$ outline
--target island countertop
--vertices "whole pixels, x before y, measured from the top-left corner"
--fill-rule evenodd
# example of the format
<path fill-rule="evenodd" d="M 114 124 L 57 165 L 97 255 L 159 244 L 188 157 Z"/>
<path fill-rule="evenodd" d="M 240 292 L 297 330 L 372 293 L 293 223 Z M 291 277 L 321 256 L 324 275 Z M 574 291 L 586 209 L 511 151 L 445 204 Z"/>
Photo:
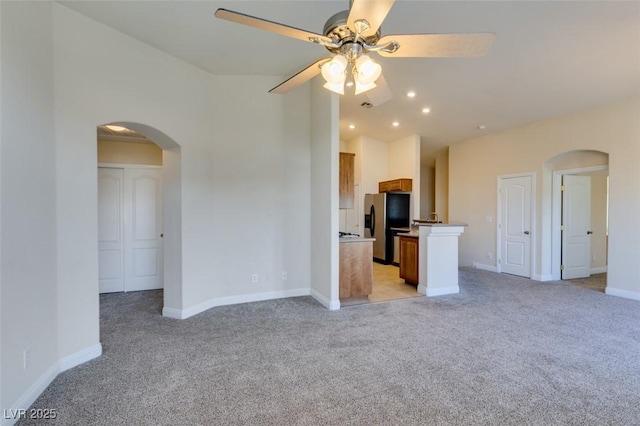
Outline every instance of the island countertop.
<path fill-rule="evenodd" d="M 416 227 L 412 228 L 407 232 L 398 232 L 396 235 L 398 236 L 416 238 L 420 237 L 419 236 L 419 226 L 436 227 L 457 227 L 461 226 L 465 227 L 469 224 L 452 222 L 450 223 L 435 223 L 419 222 L 421 223 L 416 223 Z M 402 229 L 409 229 L 407 228 L 395 228 L 399 230 Z"/>
<path fill-rule="evenodd" d="M 347 243 L 366 242 L 371 242 L 375 241 L 375 238 L 355 237 L 339 237 L 339 242 L 342 243 Z"/>
<path fill-rule="evenodd" d="M 465 227 L 469 225 L 468 224 L 460 222 L 450 222 L 444 223 L 440 222 L 436 223 L 424 222 L 417 222 L 416 225 L 419 226 L 441 227 L 457 227 L 461 226 Z"/>

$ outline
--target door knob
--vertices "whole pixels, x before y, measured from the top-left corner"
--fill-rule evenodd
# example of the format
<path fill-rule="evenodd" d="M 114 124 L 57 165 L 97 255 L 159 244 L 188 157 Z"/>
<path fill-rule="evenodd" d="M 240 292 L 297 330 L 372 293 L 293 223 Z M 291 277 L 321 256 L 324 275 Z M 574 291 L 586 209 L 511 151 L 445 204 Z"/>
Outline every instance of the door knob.
<path fill-rule="evenodd" d="M 525 236 L 526 235 L 529 235 L 531 233 L 528 231 L 524 231 Z"/>
<path fill-rule="evenodd" d="M 587 235 L 590 235 L 594 233 L 591 231 L 587 231 Z"/>

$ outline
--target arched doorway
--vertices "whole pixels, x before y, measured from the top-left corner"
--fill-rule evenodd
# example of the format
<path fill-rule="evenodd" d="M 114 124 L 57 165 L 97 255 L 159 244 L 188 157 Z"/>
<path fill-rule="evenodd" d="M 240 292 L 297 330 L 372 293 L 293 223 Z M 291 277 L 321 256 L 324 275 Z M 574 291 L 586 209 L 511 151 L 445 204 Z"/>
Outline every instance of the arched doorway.
<path fill-rule="evenodd" d="M 145 139 L 156 146 L 156 150 L 160 151 L 160 163 L 154 160 L 144 161 L 139 158 L 153 156 L 153 149 L 147 146 L 146 151 L 151 153 L 143 154 L 138 158 L 134 158 L 124 163 L 149 162 L 159 164 L 146 164 L 144 168 L 137 167 L 144 172 L 140 177 L 143 185 L 149 187 L 149 182 L 153 183 L 153 174 L 158 175 L 162 184 L 161 194 L 158 198 L 162 200 L 159 206 L 159 213 L 160 223 L 155 226 L 160 232 L 154 232 L 160 245 L 161 260 L 161 271 L 164 303 L 163 312 L 167 309 L 179 309 L 181 305 L 181 271 L 182 267 L 181 248 L 181 152 L 179 144 L 171 138 L 157 129 L 140 123 L 128 122 L 112 122 L 108 125 L 123 132 L 127 132 L 139 139 Z M 146 245 L 139 253 L 154 253 L 153 241 L 147 237 Z M 141 290 L 146 285 L 154 289 L 152 281 L 142 282 Z M 128 168 L 127 164 L 120 164 L 123 169 Z M 142 142 L 133 140 L 131 142 Z M 152 259 L 149 264 L 153 264 Z"/>
<path fill-rule="evenodd" d="M 607 153 L 589 150 L 577 150 L 564 153 L 554 157 L 545 163 L 545 169 L 550 176 L 551 188 L 551 256 L 552 280 L 588 278 L 593 274 L 602 274 L 607 272 L 608 232 L 608 171 L 609 157 Z M 605 275 L 602 286 L 606 280 Z"/>

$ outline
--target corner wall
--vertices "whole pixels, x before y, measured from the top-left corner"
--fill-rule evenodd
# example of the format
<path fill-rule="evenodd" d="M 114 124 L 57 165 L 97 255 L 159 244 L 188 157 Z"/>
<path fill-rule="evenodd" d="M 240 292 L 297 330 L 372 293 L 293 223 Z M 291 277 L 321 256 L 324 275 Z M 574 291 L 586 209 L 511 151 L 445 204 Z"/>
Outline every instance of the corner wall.
<path fill-rule="evenodd" d="M 551 192 L 549 171 L 544 168 L 545 161 L 567 152 L 589 150 L 608 153 L 610 182 L 608 293 L 633 298 L 640 299 L 640 284 L 637 279 L 640 274 L 640 223 L 637 219 L 640 215 L 640 167 L 640 98 L 633 98 L 487 136 L 452 145 L 449 152 L 449 185 L 450 219 L 462 221 L 470 224 L 460 240 L 460 265 L 470 265 L 474 262 L 485 263 L 485 254 L 490 249 L 495 253 L 496 237 L 496 225 L 485 223 L 485 216 L 496 217 L 496 176 L 515 173 L 536 172 L 536 237 L 534 275 L 541 280 L 551 275 Z"/>
<path fill-rule="evenodd" d="M 316 79 L 311 82 L 311 226 L 311 295 L 325 306 L 332 310 L 340 308 L 339 291 L 338 194 L 339 152 L 339 103 L 337 95 L 323 88 L 320 79 Z"/>
<path fill-rule="evenodd" d="M 169 152 L 167 164 L 178 161 L 181 185 L 171 228 L 181 231 L 181 265 L 173 269 L 181 287 L 174 296 L 180 317 L 191 316 L 217 305 L 310 294 L 310 94 L 303 88 L 283 97 L 266 92 L 281 80 L 276 76 L 214 76 L 194 67 L 53 2 L 0 2 L 2 113 L 1 117 L 0 210 L 1 246 L 1 392 L 3 408 L 27 408 L 59 372 L 100 354 L 97 242 L 97 160 L 96 125 L 108 122 L 133 122 L 161 131 L 181 146 Z M 25 371 L 22 364 L 24 348 L 30 348 L 30 367 Z M 260 277 L 257 283 L 251 282 L 252 272 Z"/>
<path fill-rule="evenodd" d="M 40 379 L 57 375 L 58 351 L 56 265 L 56 215 L 55 158 L 53 102 L 52 2 L 0 2 L 0 26 L 1 84 L 2 88 L 0 124 L 1 160 L 0 166 L 1 198 L 0 213 L 2 234 L 0 242 L 1 264 L 0 269 L 1 297 L 1 383 L 2 409 L 29 406 L 48 383 Z M 13 419 L 2 419 L 11 423 Z"/>

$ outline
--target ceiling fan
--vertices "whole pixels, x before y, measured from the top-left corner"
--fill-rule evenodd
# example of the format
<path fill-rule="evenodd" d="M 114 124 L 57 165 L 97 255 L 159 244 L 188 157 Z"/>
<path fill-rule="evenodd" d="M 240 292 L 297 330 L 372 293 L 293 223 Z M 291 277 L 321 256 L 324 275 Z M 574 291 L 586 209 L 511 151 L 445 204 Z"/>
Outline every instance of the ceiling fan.
<path fill-rule="evenodd" d="M 222 8 L 218 9 L 214 15 L 218 18 L 320 45 L 326 48 L 333 56 L 319 59 L 269 91 L 271 93 L 284 94 L 321 73 L 326 82 L 324 88 L 343 95 L 345 87 L 355 86 L 355 94 L 363 93 L 377 86 L 376 82 L 382 86 L 386 85 L 381 74 L 381 67 L 367 53 L 375 52 L 384 57 L 477 57 L 484 56 L 491 46 L 495 37 L 493 33 L 381 35 L 380 26 L 396 0 L 350 0 L 350 9 L 336 13 L 327 20 L 324 26 L 323 35 Z"/>

